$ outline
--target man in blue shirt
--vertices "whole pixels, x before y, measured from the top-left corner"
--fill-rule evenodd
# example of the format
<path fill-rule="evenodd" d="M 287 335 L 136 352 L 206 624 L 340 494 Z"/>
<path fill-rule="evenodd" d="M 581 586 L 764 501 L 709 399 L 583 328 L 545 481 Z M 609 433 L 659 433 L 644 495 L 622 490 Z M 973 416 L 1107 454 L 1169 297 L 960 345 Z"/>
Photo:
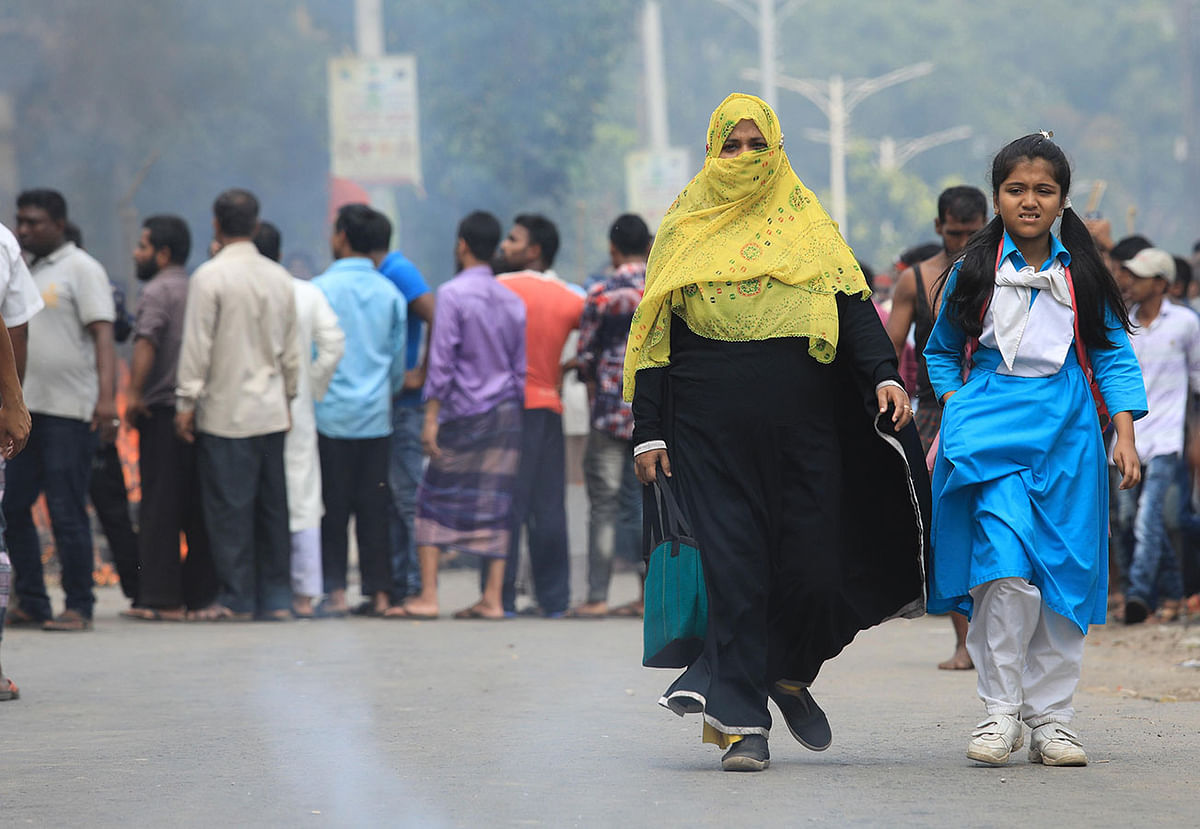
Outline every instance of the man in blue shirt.
<path fill-rule="evenodd" d="M 421 397 L 427 366 L 428 347 L 436 299 L 419 271 L 399 250 L 388 253 L 392 228 L 386 217 L 380 214 L 376 220 L 372 242 L 371 256 L 381 273 L 399 289 L 406 303 L 409 323 L 405 348 L 405 380 L 402 392 L 392 400 L 392 433 L 389 477 L 392 499 L 392 528 L 393 606 L 399 605 L 406 596 L 418 595 L 422 587 L 414 540 L 414 525 L 417 489 L 423 473 L 423 450 L 420 441 L 425 408 Z M 424 330 L 424 349 L 421 341 Z"/>
<path fill-rule="evenodd" d="M 375 211 L 363 204 L 350 204 L 339 209 L 330 246 L 336 262 L 313 282 L 327 297 L 346 335 L 345 352 L 323 400 L 315 404 L 325 512 L 321 525 L 324 585 L 329 596 L 323 607 L 327 615 L 343 615 L 346 611 L 347 526 L 351 515 L 355 516 L 363 597 L 367 600 L 355 611 L 364 615 L 382 615 L 390 605 L 392 578 L 388 469 L 392 397 L 402 389 L 405 369 L 406 305 L 398 289 L 379 274 L 369 256 Z"/>

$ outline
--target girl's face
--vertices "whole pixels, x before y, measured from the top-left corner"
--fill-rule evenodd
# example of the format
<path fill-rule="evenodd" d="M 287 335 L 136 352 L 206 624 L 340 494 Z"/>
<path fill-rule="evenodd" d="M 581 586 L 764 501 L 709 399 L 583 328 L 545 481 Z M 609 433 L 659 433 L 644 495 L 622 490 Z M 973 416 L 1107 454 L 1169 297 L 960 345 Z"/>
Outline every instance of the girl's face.
<path fill-rule="evenodd" d="M 752 120 L 744 119 L 736 124 L 724 142 L 719 153 L 720 158 L 734 158 L 748 151 L 758 151 L 767 149 L 767 142 L 758 126 Z"/>
<path fill-rule="evenodd" d="M 1055 220 L 1063 213 L 1064 195 L 1060 186 L 1055 179 L 1053 166 L 1044 158 L 1022 159 L 1016 164 L 1008 176 L 999 186 L 994 196 L 995 209 L 1009 234 L 1015 238 L 1036 239 L 1048 234 Z"/>

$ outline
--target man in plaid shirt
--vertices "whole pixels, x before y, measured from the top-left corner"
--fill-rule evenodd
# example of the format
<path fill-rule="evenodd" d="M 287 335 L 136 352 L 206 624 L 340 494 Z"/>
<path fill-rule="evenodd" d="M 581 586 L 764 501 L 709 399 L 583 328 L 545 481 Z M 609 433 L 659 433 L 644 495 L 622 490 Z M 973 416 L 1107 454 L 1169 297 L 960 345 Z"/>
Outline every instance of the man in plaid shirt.
<path fill-rule="evenodd" d="M 634 214 L 623 214 L 612 224 L 609 235 L 613 274 L 589 291 L 581 322 L 577 362 L 580 377 L 588 384 L 591 400 L 591 427 L 583 462 L 590 507 L 588 545 L 588 601 L 570 614 L 579 617 L 595 617 L 608 615 L 641 616 L 641 599 L 610 611 L 607 600 L 613 560 L 618 541 L 633 550 L 640 544 L 640 508 L 641 488 L 634 474 L 632 450 L 633 417 L 631 406 L 622 399 L 622 377 L 625 352 L 631 318 L 643 295 L 647 255 L 651 239 L 646 223 Z"/>

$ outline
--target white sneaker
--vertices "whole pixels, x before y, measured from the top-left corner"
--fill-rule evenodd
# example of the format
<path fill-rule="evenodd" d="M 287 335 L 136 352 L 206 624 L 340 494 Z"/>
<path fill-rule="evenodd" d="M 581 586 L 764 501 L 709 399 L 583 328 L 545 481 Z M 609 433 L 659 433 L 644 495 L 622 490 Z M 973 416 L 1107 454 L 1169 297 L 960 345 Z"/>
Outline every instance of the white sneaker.
<path fill-rule="evenodd" d="M 1028 761 L 1032 763 L 1042 763 L 1048 766 L 1086 766 L 1088 762 L 1087 756 L 1081 745 L 1078 734 L 1061 723 L 1051 721 L 1032 730 Z"/>
<path fill-rule="evenodd" d="M 1002 765 L 1007 763 L 1012 752 L 1023 746 L 1023 728 L 1020 720 L 1016 715 L 1002 714 L 995 714 L 977 725 L 968 744 L 967 755 L 969 759 L 992 765 Z"/>

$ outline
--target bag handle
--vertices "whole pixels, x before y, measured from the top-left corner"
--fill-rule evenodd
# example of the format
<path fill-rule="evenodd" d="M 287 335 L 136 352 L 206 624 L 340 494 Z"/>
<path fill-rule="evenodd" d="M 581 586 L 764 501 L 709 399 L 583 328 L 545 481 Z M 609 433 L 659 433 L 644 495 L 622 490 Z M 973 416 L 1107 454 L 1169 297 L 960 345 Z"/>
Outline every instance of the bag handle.
<path fill-rule="evenodd" d="M 673 493 L 660 464 L 657 468 L 655 480 L 653 484 L 657 504 L 659 508 L 659 515 L 664 533 L 662 538 L 666 539 L 669 533 L 681 538 L 692 539 L 692 534 L 690 524 L 685 517 Z"/>

